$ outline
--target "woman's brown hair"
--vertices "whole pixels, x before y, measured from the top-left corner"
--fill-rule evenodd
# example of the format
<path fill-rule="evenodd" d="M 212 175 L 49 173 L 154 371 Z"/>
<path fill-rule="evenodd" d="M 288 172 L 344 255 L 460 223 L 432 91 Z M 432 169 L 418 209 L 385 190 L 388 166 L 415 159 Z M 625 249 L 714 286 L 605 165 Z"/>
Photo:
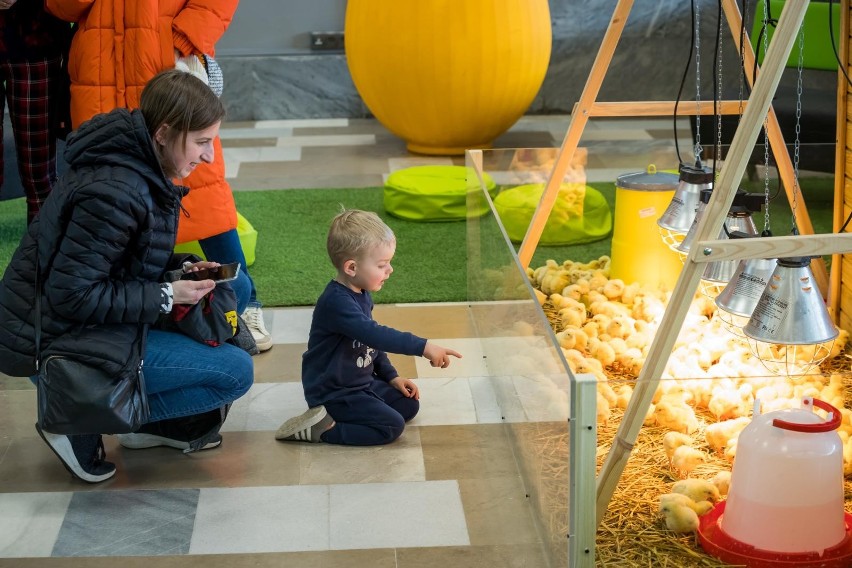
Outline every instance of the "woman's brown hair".
<path fill-rule="evenodd" d="M 203 130 L 222 120 L 225 115 L 225 109 L 221 101 L 203 81 L 187 72 L 174 69 L 170 69 L 158 73 L 145 85 L 140 98 L 140 108 L 151 136 L 163 125 L 168 126 L 167 138 L 173 140 L 182 135 L 182 147 L 186 147 L 186 140 L 188 132 Z"/>

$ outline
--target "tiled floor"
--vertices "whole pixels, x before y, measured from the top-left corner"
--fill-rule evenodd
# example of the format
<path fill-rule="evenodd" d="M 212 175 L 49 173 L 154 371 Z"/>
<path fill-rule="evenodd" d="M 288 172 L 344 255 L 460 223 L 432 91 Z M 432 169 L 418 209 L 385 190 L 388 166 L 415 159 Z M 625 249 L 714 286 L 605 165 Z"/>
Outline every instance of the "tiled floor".
<path fill-rule="evenodd" d="M 29 381 L 0 376 L 0 567 L 262 567 L 271 566 L 369 568 L 547 566 L 545 551 L 503 421 L 565 421 L 565 416 L 529 396 L 517 412 L 507 413 L 498 406 L 466 305 L 377 305 L 376 319 L 459 349 L 466 357 L 439 371 L 414 358 L 391 356 L 401 374 L 416 377 L 422 391 L 422 411 L 396 443 L 384 447 L 364 448 L 286 444 L 274 441 L 273 432 L 282 420 L 305 409 L 298 375 L 312 310 L 308 308 L 266 308 L 265 315 L 277 346 L 255 358 L 255 386 L 234 406 L 225 428 L 222 448 L 186 456 L 172 449 L 126 450 L 106 436 L 107 456 L 119 466 L 116 478 L 95 487 L 73 481 L 35 432 L 35 392 Z M 417 157 L 406 152 L 404 144 L 372 120 L 330 120 L 228 124 L 222 131 L 229 178 L 235 190 L 378 186 L 392 170 L 422 163 L 463 163 L 462 159 Z M 617 175 L 642 169 L 652 160 L 661 168 L 676 165 L 669 120 L 604 120 L 591 122 L 581 143 L 590 149 L 586 172 L 590 180 L 613 180 Z M 560 144 L 569 120 L 565 116 L 526 117 L 495 143 L 499 147 L 552 147 Z M 684 123 L 679 135 L 687 141 L 688 128 Z M 521 378 L 515 390 L 526 392 Z"/>

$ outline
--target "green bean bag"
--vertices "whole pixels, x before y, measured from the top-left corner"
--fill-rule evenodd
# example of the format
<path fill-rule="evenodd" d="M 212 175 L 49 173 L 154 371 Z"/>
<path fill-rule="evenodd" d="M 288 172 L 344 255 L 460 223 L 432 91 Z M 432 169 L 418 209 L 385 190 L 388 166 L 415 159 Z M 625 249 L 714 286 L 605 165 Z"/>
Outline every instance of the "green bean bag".
<path fill-rule="evenodd" d="M 255 262 L 255 252 L 258 233 L 247 219 L 237 212 L 237 230 L 245 257 L 247 265 L 250 266 Z M 174 251 L 180 253 L 192 253 L 204 258 L 205 257 L 198 241 L 192 241 L 176 245 Z"/>
<path fill-rule="evenodd" d="M 564 245 L 588 243 L 606 238 L 612 230 L 612 214 L 609 205 L 604 197 L 598 190 L 580 183 L 562 183 L 558 196 L 538 243 L 542 245 Z M 510 239 L 516 243 L 522 242 L 543 193 L 545 183 L 523 185 L 502 191 L 494 200 L 495 208 Z"/>
<path fill-rule="evenodd" d="M 473 169 L 461 166 L 429 165 L 411 167 L 396 171 L 389 175 L 384 188 L 383 199 L 385 210 L 391 215 L 407 220 L 428 222 L 465 220 L 468 215 L 466 199 L 469 191 L 481 191 L 479 181 Z M 497 186 L 488 174 L 484 174 L 483 178 L 489 192 L 493 194 Z M 488 205 L 480 199 L 481 207 L 470 215 L 480 216 L 488 212 Z"/>

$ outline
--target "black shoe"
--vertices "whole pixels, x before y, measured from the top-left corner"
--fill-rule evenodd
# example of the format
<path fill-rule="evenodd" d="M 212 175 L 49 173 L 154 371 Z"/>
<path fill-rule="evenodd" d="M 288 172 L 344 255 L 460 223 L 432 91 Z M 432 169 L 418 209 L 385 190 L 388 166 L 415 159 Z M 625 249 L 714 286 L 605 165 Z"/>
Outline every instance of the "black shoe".
<path fill-rule="evenodd" d="M 44 431 L 36 423 L 36 428 L 39 434 L 62 462 L 65 467 L 72 475 L 81 480 L 90 483 L 97 483 L 105 481 L 115 475 L 116 467 L 113 463 L 105 461 L 105 452 L 101 435 L 59 435 Z"/>
<path fill-rule="evenodd" d="M 186 453 L 215 448 L 221 444 L 222 438 L 219 431 L 227 415 L 229 405 L 203 413 L 153 422 L 145 424 L 134 433 L 119 436 L 119 441 L 122 446 L 133 449 L 140 449 L 158 446 L 166 446 L 181 449 Z"/>

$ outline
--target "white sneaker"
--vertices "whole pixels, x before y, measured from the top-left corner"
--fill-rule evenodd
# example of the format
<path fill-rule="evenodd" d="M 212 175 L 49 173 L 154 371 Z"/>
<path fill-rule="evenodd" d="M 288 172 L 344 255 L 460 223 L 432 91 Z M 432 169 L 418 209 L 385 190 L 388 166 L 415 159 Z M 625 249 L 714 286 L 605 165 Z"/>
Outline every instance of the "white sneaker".
<path fill-rule="evenodd" d="M 273 344 L 270 332 L 266 329 L 261 308 L 257 306 L 248 306 L 241 315 L 252 335 L 260 352 L 266 351 L 272 348 Z"/>

